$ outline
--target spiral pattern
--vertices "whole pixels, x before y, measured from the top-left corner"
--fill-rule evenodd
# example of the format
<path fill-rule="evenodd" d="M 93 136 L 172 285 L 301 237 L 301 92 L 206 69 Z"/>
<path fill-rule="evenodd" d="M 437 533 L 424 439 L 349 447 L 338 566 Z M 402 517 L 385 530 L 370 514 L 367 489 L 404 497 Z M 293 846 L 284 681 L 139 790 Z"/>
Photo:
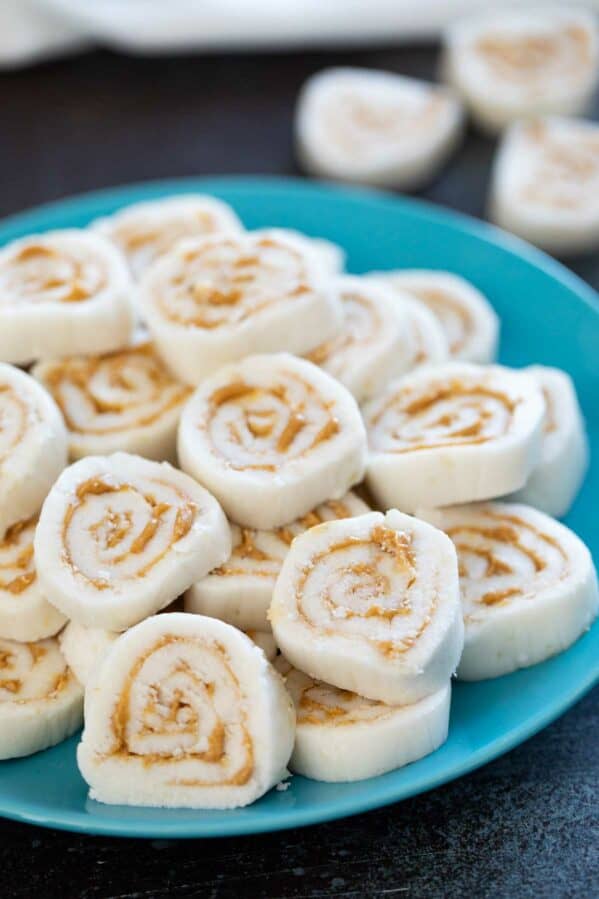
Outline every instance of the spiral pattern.
<path fill-rule="evenodd" d="M 140 479 L 137 483 L 110 475 L 97 475 L 79 484 L 65 511 L 62 530 L 63 559 L 74 575 L 85 580 L 87 584 L 101 591 L 113 587 L 116 582 L 145 577 L 191 529 L 198 514 L 198 508 L 183 491 L 165 479 L 155 478 Z"/>
<path fill-rule="evenodd" d="M 527 174 L 523 179 L 520 191 L 521 199 L 539 206 L 571 212 L 586 207 L 599 188 L 599 134 L 573 124 L 561 130 L 538 120 L 522 127 L 528 153 L 532 152 Z"/>
<path fill-rule="evenodd" d="M 41 365 L 36 374 L 50 391 L 60 409 L 71 434 L 86 436 L 103 436 L 128 432 L 134 429 L 147 428 L 159 421 L 172 410 L 180 408 L 190 393 L 190 389 L 180 384 L 171 377 L 149 342 L 123 351 L 100 356 L 72 357 Z"/>
<path fill-rule="evenodd" d="M 499 505 L 484 505 L 461 509 L 440 511 L 441 525 L 454 543 L 458 556 L 461 593 L 466 623 L 485 616 L 490 608 L 504 606 L 517 599 L 533 600 L 542 591 L 557 584 L 570 574 L 570 562 L 567 550 L 560 542 L 558 534 L 550 532 L 536 521 L 527 520 L 521 507 L 503 508 Z"/>
<path fill-rule="evenodd" d="M 349 291 L 342 293 L 345 315 L 344 328 L 340 335 L 320 345 L 307 355 L 308 360 L 323 367 L 340 380 L 342 375 L 351 370 L 351 366 L 361 360 L 362 354 L 371 351 L 383 334 L 383 319 L 372 300 L 364 293 Z"/>
<path fill-rule="evenodd" d="M 12 384 L 0 383 L 0 465 L 16 451 L 23 440 L 35 416 L 35 412 L 21 391 L 17 390 Z"/>
<path fill-rule="evenodd" d="M 0 591 L 10 594 L 16 598 L 35 582 L 36 576 L 33 554 L 33 538 L 37 521 L 37 515 L 29 519 L 18 522 L 9 528 L 0 542 Z"/>
<path fill-rule="evenodd" d="M 248 576 L 261 578 L 274 583 L 284 559 L 294 538 L 310 528 L 329 520 L 348 518 L 364 511 L 368 508 L 350 493 L 341 501 L 332 500 L 319 506 L 304 516 L 288 525 L 268 531 L 232 526 L 233 550 L 229 560 L 211 572 L 211 576 L 219 578 L 231 578 Z"/>
<path fill-rule="evenodd" d="M 118 695 L 111 722 L 112 744 L 109 756 L 138 757 L 145 766 L 160 765 L 169 785 L 195 787 L 245 785 L 255 771 L 253 742 L 244 712 L 245 694 L 224 647 L 215 641 L 194 640 L 166 634 L 136 659 Z"/>
<path fill-rule="evenodd" d="M 440 323 L 447 338 L 450 354 L 456 356 L 460 354 L 475 328 L 475 323 L 469 310 L 446 290 L 436 287 L 410 284 L 408 288 L 410 293 L 426 305 Z M 417 364 L 426 360 L 422 359 L 415 360 Z"/>
<path fill-rule="evenodd" d="M 529 94 L 544 93 L 549 82 L 577 82 L 593 64 L 592 41 L 589 32 L 580 25 L 574 23 L 563 25 L 558 29 L 520 35 L 512 33 L 483 34 L 472 46 L 479 59 L 494 76 L 522 87 Z"/>
<path fill-rule="evenodd" d="M 205 429 L 215 452 L 234 470 L 257 470 L 273 472 L 284 462 L 305 457 L 337 435 L 340 430 L 340 423 L 332 410 L 333 402 L 321 394 L 318 388 L 296 372 L 282 370 L 275 373 L 272 383 L 251 383 L 249 379 L 233 381 L 214 391 L 210 397 L 207 415 L 198 427 Z"/>
<path fill-rule="evenodd" d="M 366 416 L 366 420 L 371 448 L 376 451 L 399 454 L 434 448 L 482 444 L 499 438 L 510 430 L 518 400 L 491 379 L 483 376 L 479 379 L 451 376 L 436 378 L 432 375 L 429 379 L 415 383 L 411 381 L 396 383 L 381 400 L 373 405 Z"/>
<path fill-rule="evenodd" d="M 10 640 L 0 639 L 0 703 L 5 702 L 22 704 L 42 700 L 57 698 L 74 680 L 60 652 L 56 639 L 41 640 L 34 643 L 20 643 Z"/>
<path fill-rule="evenodd" d="M 39 237 L 19 246 L 10 254 L 4 256 L 0 265 L 0 306 L 30 303 L 80 303 L 91 299 L 107 285 L 107 274 L 101 261 L 80 247 L 73 246 L 60 248 L 49 240 Z"/>
<path fill-rule="evenodd" d="M 274 236 L 246 237 L 220 236 L 185 245 L 177 255 L 171 255 L 153 285 L 157 305 L 164 319 L 172 323 L 210 331 L 230 325 L 238 325 L 276 304 L 294 299 L 311 291 L 305 254 L 285 240 L 280 240 Z"/>
<path fill-rule="evenodd" d="M 347 536 L 329 543 L 326 548 L 310 556 L 303 566 L 295 585 L 297 614 L 302 621 L 321 632 L 360 637 L 369 641 L 386 656 L 395 657 L 409 650 L 428 628 L 437 604 L 436 589 L 422 590 L 412 534 L 377 523 L 366 536 Z"/>

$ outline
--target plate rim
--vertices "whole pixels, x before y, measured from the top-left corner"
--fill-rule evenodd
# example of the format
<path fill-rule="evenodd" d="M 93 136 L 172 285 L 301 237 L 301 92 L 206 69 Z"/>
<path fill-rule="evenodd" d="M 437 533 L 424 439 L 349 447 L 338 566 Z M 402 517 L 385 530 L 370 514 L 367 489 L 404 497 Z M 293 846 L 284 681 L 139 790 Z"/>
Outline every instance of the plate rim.
<path fill-rule="evenodd" d="M 0 219 L 0 246 L 12 238 L 10 232 L 28 227 L 30 220 L 40 217 L 60 217 L 78 213 L 87 205 L 116 206 L 186 191 L 216 193 L 233 189 L 240 193 L 254 194 L 257 190 L 311 192 L 322 199 L 333 195 L 390 207 L 425 221 L 432 221 L 484 242 L 521 259 L 555 280 L 572 293 L 599 319 L 599 292 L 560 262 L 537 248 L 489 223 L 464 213 L 416 197 L 394 194 L 387 191 L 284 176 L 235 174 L 222 176 L 196 176 L 162 179 L 152 179 L 89 191 L 34 206 Z M 385 796 L 335 797 L 326 808 L 281 809 L 259 821 L 234 817 L 224 826 L 211 824 L 210 818 L 169 822 L 149 821 L 144 824 L 123 820 L 115 827 L 114 819 L 91 818 L 81 812 L 60 811 L 58 820 L 36 810 L 35 804 L 24 805 L 12 799 L 4 800 L 0 794 L 0 816 L 13 820 L 58 830 L 99 836 L 178 839 L 217 838 L 272 832 L 336 820 L 381 808 L 437 788 L 477 769 L 526 741 L 559 717 L 599 682 L 599 657 L 594 667 L 590 667 L 559 699 L 451 766 L 451 770 L 437 775 L 425 774 Z"/>

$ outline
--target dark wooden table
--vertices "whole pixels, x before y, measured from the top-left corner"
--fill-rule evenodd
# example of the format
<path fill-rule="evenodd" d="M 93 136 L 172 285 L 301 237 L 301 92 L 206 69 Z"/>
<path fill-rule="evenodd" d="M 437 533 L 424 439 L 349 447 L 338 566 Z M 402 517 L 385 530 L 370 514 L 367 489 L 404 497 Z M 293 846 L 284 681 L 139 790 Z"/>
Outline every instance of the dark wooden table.
<path fill-rule="evenodd" d="M 460 897 L 499 899 L 578 897 L 588 899 L 599 895 L 599 690 L 595 690 L 559 721 L 511 753 L 462 780 L 393 807 L 334 823 L 286 833 L 227 840 L 176 842 L 89 838 L 0 821 L 0 899 L 47 897 L 94 899 L 152 899 L 156 897 L 294 897 Z M 166 176 L 237 173 L 294 173 L 291 129 L 294 97 L 304 79 L 320 67 L 332 64 L 372 65 L 433 79 L 437 53 L 424 48 L 309 55 L 138 60 L 101 53 L 0 77 L 0 216 L 38 203 L 99 187 Z M 471 133 L 462 149 L 424 195 L 435 202 L 482 216 L 494 143 Z M 571 261 L 571 267 L 599 289 L 599 254 Z"/>

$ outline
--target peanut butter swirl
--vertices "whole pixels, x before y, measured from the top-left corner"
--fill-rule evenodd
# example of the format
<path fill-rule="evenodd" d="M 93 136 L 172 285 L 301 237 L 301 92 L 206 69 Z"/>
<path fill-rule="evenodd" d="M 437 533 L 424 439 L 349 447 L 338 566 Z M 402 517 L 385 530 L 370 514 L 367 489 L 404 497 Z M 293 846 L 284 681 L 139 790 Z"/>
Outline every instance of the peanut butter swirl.
<path fill-rule="evenodd" d="M 545 93 L 550 82 L 577 82 L 588 70 L 592 64 L 592 52 L 591 37 L 587 30 L 579 25 L 572 23 L 553 30 L 541 30 L 522 35 L 502 33 L 482 35 L 473 46 L 480 59 L 495 76 L 522 87 L 528 94 Z"/>
<path fill-rule="evenodd" d="M 9 528 L 0 542 L 0 591 L 17 599 L 36 579 L 36 574 L 33 555 L 33 538 L 37 521 L 37 515 L 29 519 L 18 522 Z"/>
<path fill-rule="evenodd" d="M 308 280 L 309 276 L 303 254 L 285 241 L 280 241 L 275 237 L 240 238 L 221 236 L 205 240 L 171 258 L 171 263 L 156 286 L 157 304 L 164 318 L 172 323 L 207 330 L 212 330 L 232 325 L 239 325 L 276 304 L 299 297 L 311 290 Z"/>
<path fill-rule="evenodd" d="M 284 462 L 304 457 L 334 438 L 340 432 L 341 426 L 333 411 L 333 402 L 324 398 L 316 387 L 295 372 L 278 372 L 273 384 L 253 383 L 247 380 L 237 380 L 215 390 L 209 401 L 209 412 L 197 426 L 206 430 L 215 451 L 231 469 L 273 472 Z"/>
<path fill-rule="evenodd" d="M 190 393 L 190 389 L 174 380 L 148 342 L 126 350 L 99 356 L 71 357 L 42 365 L 40 376 L 61 410 L 69 431 L 74 434 L 99 436 L 113 434 L 151 426 L 173 409 L 180 408 Z"/>
<path fill-rule="evenodd" d="M 161 561 L 176 543 L 190 531 L 199 513 L 196 505 L 179 489 L 165 480 L 147 478 L 134 483 L 107 475 L 98 475 L 80 483 L 66 508 L 62 528 L 63 560 L 73 573 L 100 591 L 113 587 L 123 580 L 143 578 Z"/>
<path fill-rule="evenodd" d="M 458 555 L 461 593 L 466 621 L 475 621 L 484 616 L 487 609 L 508 604 L 514 600 L 532 600 L 542 591 L 556 584 L 570 573 L 569 555 L 557 536 L 519 514 L 504 510 L 497 506 L 482 505 L 469 508 L 443 511 L 441 525 L 455 544 Z"/>
<path fill-rule="evenodd" d="M 73 683 L 73 678 L 59 649 L 57 639 L 42 640 L 34 643 L 22 643 L 0 638 L 0 702 L 24 704 L 42 700 L 51 700 L 57 698 L 67 686 Z"/>
<path fill-rule="evenodd" d="M 160 767 L 169 784 L 190 787 L 223 786 L 241 786 L 249 781 L 254 771 L 254 747 L 244 709 L 246 697 L 225 649 L 220 643 L 166 634 L 136 659 L 119 691 L 110 723 L 112 744 L 109 755 L 138 760 L 146 767 Z"/>
<path fill-rule="evenodd" d="M 547 123 L 536 121 L 527 125 L 523 133 L 527 144 L 527 151 L 533 154 L 527 173 L 523 179 L 520 192 L 523 199 L 538 206 L 571 212 L 588 207 L 593 202 L 599 190 L 599 132 L 572 124 L 562 128 L 552 128 Z"/>
<path fill-rule="evenodd" d="M 0 467 L 8 456 L 15 452 L 24 438 L 35 414 L 26 398 L 11 385 L 0 383 Z"/>
<path fill-rule="evenodd" d="M 29 241 L 4 258 L 0 266 L 0 305 L 56 303 L 80 303 L 89 300 L 106 287 L 107 275 L 102 262 L 89 254 L 71 247 L 68 251 L 63 248 L 59 249 L 52 241 L 41 237 Z"/>
<path fill-rule="evenodd" d="M 458 355 L 471 335 L 474 328 L 474 322 L 468 309 L 451 295 L 449 291 L 438 287 L 410 284 L 409 292 L 426 305 L 439 321 L 447 338 L 451 355 Z M 417 358 L 417 362 L 424 361 Z"/>
<path fill-rule="evenodd" d="M 446 377 L 436 382 L 432 380 L 417 384 L 398 384 L 397 389 L 392 389 L 370 411 L 367 423 L 371 448 L 376 451 L 400 454 L 433 448 L 482 444 L 496 439 L 509 432 L 518 400 L 490 381 L 469 379 L 464 377 Z"/>
<path fill-rule="evenodd" d="M 436 605 L 436 593 L 433 588 L 424 594 L 420 592 L 418 567 L 411 534 L 382 525 L 377 525 L 365 536 L 349 536 L 332 543 L 310 557 L 301 570 L 295 586 L 297 614 L 305 623 L 321 632 L 365 639 L 386 656 L 395 657 L 409 650 L 419 639 L 430 624 Z"/>

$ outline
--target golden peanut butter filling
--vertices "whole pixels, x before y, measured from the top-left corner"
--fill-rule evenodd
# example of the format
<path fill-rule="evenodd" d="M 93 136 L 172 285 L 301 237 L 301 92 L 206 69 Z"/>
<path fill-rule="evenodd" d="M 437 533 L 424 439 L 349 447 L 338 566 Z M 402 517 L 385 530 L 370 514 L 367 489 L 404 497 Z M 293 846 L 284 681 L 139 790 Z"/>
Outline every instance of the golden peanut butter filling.
<path fill-rule="evenodd" d="M 63 545 L 63 560 L 73 573 L 97 589 L 104 590 L 115 586 L 115 579 L 143 578 L 170 552 L 175 544 L 189 533 L 198 515 L 198 508 L 185 493 L 167 482 L 150 478 L 142 486 L 125 481 L 115 482 L 112 477 L 99 475 L 86 480 L 79 485 L 65 512 L 62 531 Z"/>
<path fill-rule="evenodd" d="M 469 383 L 457 377 L 420 388 L 406 387 L 388 395 L 372 414 L 367 422 L 370 446 L 373 450 L 398 454 L 434 448 L 487 443 L 509 432 L 518 401 L 500 389 L 481 383 Z"/>
<path fill-rule="evenodd" d="M 0 543 L 0 591 L 4 591 L 15 597 L 20 596 L 36 579 L 36 573 L 34 564 L 33 541 L 37 519 L 37 515 L 29 519 L 17 522 L 8 529 Z"/>
<path fill-rule="evenodd" d="M 526 127 L 524 134 L 534 158 L 520 188 L 521 199 L 539 206 L 573 212 L 579 208 L 583 209 L 595 203 L 599 187 L 599 133 L 572 126 L 566 131 L 552 130 L 548 124 L 541 121 L 532 121 Z"/>
<path fill-rule="evenodd" d="M 437 287 L 409 284 L 407 291 L 426 305 L 439 321 L 448 339 L 449 350 L 452 355 L 458 354 L 472 334 L 474 329 L 474 324 L 471 314 L 468 309 L 447 290 Z M 417 359 L 416 362 L 421 362 L 425 359 Z"/>
<path fill-rule="evenodd" d="M 136 659 L 119 691 L 110 723 L 112 746 L 107 755 L 111 757 L 138 758 L 145 767 L 163 766 L 170 785 L 193 787 L 222 786 L 244 786 L 254 773 L 254 747 L 245 711 L 246 697 L 224 646 L 217 641 L 206 642 L 176 635 L 165 635 Z M 198 763 L 197 775 L 189 776 L 189 761 Z M 178 774 L 171 768 L 184 765 L 186 774 Z"/>
<path fill-rule="evenodd" d="M 474 50 L 495 76 L 517 84 L 522 84 L 527 93 L 546 92 L 548 83 L 552 81 L 576 81 L 587 72 L 592 63 L 591 37 L 587 30 L 576 24 L 566 25 L 559 33 L 543 33 L 522 35 L 506 34 L 487 35 L 478 39 L 474 45 Z"/>
<path fill-rule="evenodd" d="M 63 691 L 75 681 L 61 654 L 55 637 L 31 643 L 23 643 L 0 639 L 0 702 L 9 702 L 19 704 L 25 704 L 43 700 L 52 700 L 58 698 Z"/>
<path fill-rule="evenodd" d="M 315 364 L 323 366 L 335 374 L 340 374 L 351 362 L 356 353 L 368 352 L 370 346 L 378 341 L 383 333 L 383 320 L 374 303 L 366 296 L 353 290 L 342 292 L 341 297 L 344 309 L 344 326 L 341 334 L 321 344 L 305 357 Z"/>
<path fill-rule="evenodd" d="M 229 325 L 240 325 L 275 305 L 295 299 L 311 291 L 305 259 L 300 251 L 271 237 L 258 238 L 250 242 L 221 237 L 203 244 L 180 255 L 177 266 L 164 276 L 157 290 L 157 305 L 165 319 L 173 323 L 211 331 Z"/>
<path fill-rule="evenodd" d="M 72 357 L 49 363 L 43 370 L 42 379 L 60 408 L 69 431 L 74 434 L 99 436 L 118 433 L 151 426 L 173 409 L 181 407 L 192 390 L 173 379 L 149 342 L 130 349 L 98 356 Z"/>
<path fill-rule="evenodd" d="M 107 276 L 103 264 L 96 258 L 71 251 L 62 251 L 41 240 L 37 243 L 30 242 L 0 264 L 0 304 L 43 303 L 79 303 L 91 299 L 107 286 Z"/>
<path fill-rule="evenodd" d="M 305 456 L 334 438 L 340 431 L 341 425 L 334 412 L 334 400 L 326 400 L 312 384 L 294 373 L 280 373 L 276 382 L 271 385 L 253 384 L 241 378 L 215 390 L 209 399 L 207 411 L 198 426 L 207 432 L 215 453 L 224 459 L 228 467 L 238 471 L 251 470 L 274 472 L 283 462 Z"/>
<path fill-rule="evenodd" d="M 423 635 L 431 622 L 437 603 L 437 588 L 419 592 L 418 562 L 411 534 L 395 530 L 384 525 L 377 525 L 365 536 L 348 536 L 333 543 L 311 556 L 303 566 L 295 584 L 295 606 L 298 616 L 307 626 L 332 635 L 340 634 L 366 640 L 385 656 L 396 657 L 411 649 Z"/>
<path fill-rule="evenodd" d="M 442 525 L 454 543 L 458 555 L 460 582 L 466 621 L 475 620 L 481 615 L 481 609 L 505 605 L 516 599 L 533 599 L 542 591 L 555 585 L 570 574 L 570 564 L 567 552 L 557 537 L 517 515 L 500 513 L 483 507 L 474 514 L 471 520 L 460 520 L 449 513 Z"/>
<path fill-rule="evenodd" d="M 23 440 L 35 416 L 31 403 L 10 384 L 0 384 L 0 465 L 5 461 L 7 457 L 16 451 Z"/>

